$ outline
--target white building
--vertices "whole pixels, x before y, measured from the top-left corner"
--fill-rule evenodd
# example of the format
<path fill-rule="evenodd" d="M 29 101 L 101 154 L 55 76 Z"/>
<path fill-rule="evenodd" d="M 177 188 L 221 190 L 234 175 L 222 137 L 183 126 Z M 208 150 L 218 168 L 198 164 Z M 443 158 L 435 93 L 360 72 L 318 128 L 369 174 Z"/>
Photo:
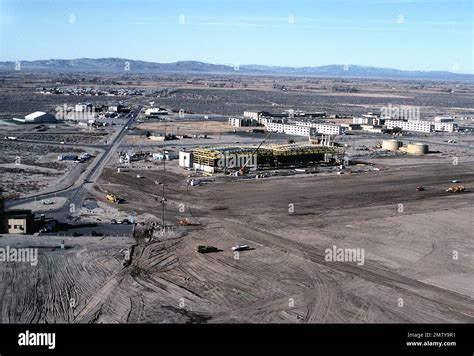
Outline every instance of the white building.
<path fill-rule="evenodd" d="M 267 126 L 267 124 L 273 122 L 272 118 L 270 117 L 264 116 L 260 116 L 258 119 L 258 123 L 263 124 L 261 125 Z"/>
<path fill-rule="evenodd" d="M 379 119 L 374 115 L 362 115 L 362 117 L 355 117 L 353 118 L 353 122 L 354 124 L 369 125 L 376 125 L 379 123 Z"/>
<path fill-rule="evenodd" d="M 79 103 L 75 105 L 75 111 L 78 112 L 91 112 L 93 111 L 93 107 L 91 103 Z"/>
<path fill-rule="evenodd" d="M 297 121 L 294 123 L 298 126 L 301 126 L 313 128 L 315 129 L 316 133 L 321 134 L 336 135 L 340 135 L 343 133 L 344 129 L 339 125 L 323 123 L 318 123 L 301 121 Z"/>
<path fill-rule="evenodd" d="M 449 116 L 436 116 L 434 119 L 435 122 L 452 122 L 454 121 L 453 117 Z"/>
<path fill-rule="evenodd" d="M 292 125 L 287 124 L 270 122 L 266 126 L 267 130 L 270 131 L 280 133 L 284 133 L 289 135 L 308 136 L 314 132 L 312 128 L 304 126 Z"/>
<path fill-rule="evenodd" d="M 55 123 L 58 121 L 54 115 L 45 113 L 45 112 L 38 111 L 27 115 L 23 118 L 14 118 L 13 120 L 28 124 L 29 123 Z"/>
<path fill-rule="evenodd" d="M 437 131 L 450 132 L 450 133 L 454 132 L 457 128 L 457 124 L 451 123 L 453 122 L 434 122 L 434 130 Z"/>
<path fill-rule="evenodd" d="M 250 111 L 244 111 L 244 115 L 243 113 L 244 118 L 248 118 L 256 120 L 258 120 L 261 115 L 264 112 L 258 111 L 260 112 Z"/>
<path fill-rule="evenodd" d="M 354 117 L 353 120 L 353 124 L 359 124 L 361 125 L 370 124 L 368 118 L 360 117 Z"/>
<path fill-rule="evenodd" d="M 388 129 L 399 128 L 405 131 L 428 132 L 426 133 L 433 132 L 434 128 L 434 123 L 428 121 L 418 120 L 403 121 L 401 120 L 385 120 L 385 124 Z"/>
<path fill-rule="evenodd" d="M 390 129 L 395 128 L 400 128 L 404 131 L 429 132 L 437 131 L 448 132 L 454 132 L 457 128 L 457 124 L 449 122 L 439 122 L 420 120 L 410 120 L 406 121 L 398 120 L 386 120 L 385 123 L 386 127 Z"/>
<path fill-rule="evenodd" d="M 153 115 L 165 115 L 169 113 L 163 108 L 149 108 L 145 110 L 144 115 L 147 117 Z"/>
<path fill-rule="evenodd" d="M 178 155 L 173 151 L 166 151 L 163 153 L 164 152 L 153 153 L 152 155 L 152 159 L 155 160 L 160 160 L 160 161 L 164 159 L 167 160 L 172 160 L 178 158 Z"/>
<path fill-rule="evenodd" d="M 229 125 L 236 127 L 253 126 L 257 126 L 257 121 L 253 119 L 245 118 L 229 118 Z"/>
<path fill-rule="evenodd" d="M 179 166 L 186 168 L 192 168 L 193 166 L 193 154 L 192 152 L 180 151 L 179 154 Z"/>

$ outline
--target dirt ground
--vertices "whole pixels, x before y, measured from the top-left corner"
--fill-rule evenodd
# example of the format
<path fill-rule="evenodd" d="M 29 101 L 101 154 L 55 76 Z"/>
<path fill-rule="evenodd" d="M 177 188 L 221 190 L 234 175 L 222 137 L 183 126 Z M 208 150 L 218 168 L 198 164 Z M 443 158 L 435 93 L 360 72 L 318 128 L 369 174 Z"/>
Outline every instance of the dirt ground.
<path fill-rule="evenodd" d="M 110 238 L 69 239 L 66 250 L 42 248 L 39 253 L 39 264 L 49 264 L 48 269 L 10 264 L 1 266 L 2 280 L 9 281 L 13 291 L 23 275 L 44 291 L 39 295 L 5 295 L 1 300 L 2 322 L 69 322 L 190 323 L 197 322 L 220 323 L 262 322 L 319 323 L 399 323 L 472 322 L 474 317 L 473 258 L 472 234 L 473 226 L 472 188 L 457 196 L 445 192 L 454 176 L 470 188 L 474 183 L 472 167 L 421 163 L 416 169 L 412 166 L 352 175 L 304 175 L 227 183 L 212 183 L 197 187 L 186 186 L 187 172 L 171 169 L 164 178 L 160 170 L 143 171 L 144 179 L 136 179 L 133 172 L 126 174 L 105 170 L 98 188 L 123 195 L 127 202 L 113 206 L 120 211 L 134 211 L 140 216 L 161 218 L 157 199 L 161 193 L 154 181 L 166 181 L 167 223 L 174 226 L 178 219 L 186 217 L 191 223 L 178 238 L 152 241 Z M 365 263 L 325 261 L 325 248 L 336 247 L 365 249 Z M 210 254 L 197 254 L 194 249 L 201 244 L 215 246 L 223 251 Z M 239 243 L 249 244 L 252 249 L 235 255 L 231 247 Z M 131 264 L 122 266 L 124 252 L 133 245 Z M 52 238 L 25 242 L 31 245 L 60 243 Z M 9 309 L 19 298 L 27 300 L 24 310 Z M 72 309 L 66 305 L 72 297 L 77 304 Z M 425 192 L 416 192 L 417 185 L 425 185 Z M 46 300 L 34 300 L 41 294 Z M 123 185 L 131 187 L 124 192 Z"/>
<path fill-rule="evenodd" d="M 472 192 L 452 197 L 444 191 L 453 175 L 470 184 L 474 181 L 472 172 L 466 174 L 462 168 L 432 166 L 420 168 L 415 176 L 410 169 L 384 173 L 377 172 L 358 176 L 284 178 L 216 185 L 187 189 L 182 186 L 180 194 L 172 188 L 170 205 L 186 204 L 186 213 L 174 212 L 176 218 L 187 217 L 197 225 L 189 228 L 188 235 L 176 241 L 138 247 L 132 267 L 137 269 L 135 280 L 144 299 L 136 308 L 144 308 L 136 321 L 182 321 L 181 316 L 186 314 L 188 322 L 200 317 L 212 322 L 473 322 L 473 291 L 472 284 L 473 246 L 469 243 L 473 228 Z M 365 249 L 366 263 L 362 266 L 339 262 L 326 262 L 324 250 L 332 245 Z M 223 252 L 200 256 L 194 251 L 197 244 L 215 245 Z M 247 243 L 255 250 L 240 253 L 238 261 L 229 248 L 238 243 Z M 147 194 L 141 194 L 138 205 L 154 204 Z M 426 187 L 426 192 L 416 192 L 415 188 L 421 181 Z M 175 317 L 167 316 L 169 307 L 175 311 Z M 294 204 L 294 213 L 288 213 L 288 204 Z M 460 258 L 453 260 L 453 251 L 457 251 Z M 403 213 L 398 212 L 399 203 L 404 205 Z M 403 306 L 399 306 L 399 298 L 403 298 Z"/>

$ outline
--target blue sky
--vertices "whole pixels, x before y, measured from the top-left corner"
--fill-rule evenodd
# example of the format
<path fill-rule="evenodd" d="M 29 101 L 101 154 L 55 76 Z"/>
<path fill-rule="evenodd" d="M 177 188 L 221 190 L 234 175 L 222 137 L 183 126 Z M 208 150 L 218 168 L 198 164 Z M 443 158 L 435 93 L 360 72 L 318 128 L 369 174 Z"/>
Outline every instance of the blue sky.
<path fill-rule="evenodd" d="M 18 60 L 118 57 L 159 62 L 168 62 L 180 60 L 198 60 L 212 63 L 233 64 L 256 64 L 298 66 L 314 66 L 332 64 L 355 64 L 413 70 L 445 70 L 474 74 L 474 57 L 473 0 L 446 1 L 346 0 L 139 0 L 0 0 L 0 60 Z"/>

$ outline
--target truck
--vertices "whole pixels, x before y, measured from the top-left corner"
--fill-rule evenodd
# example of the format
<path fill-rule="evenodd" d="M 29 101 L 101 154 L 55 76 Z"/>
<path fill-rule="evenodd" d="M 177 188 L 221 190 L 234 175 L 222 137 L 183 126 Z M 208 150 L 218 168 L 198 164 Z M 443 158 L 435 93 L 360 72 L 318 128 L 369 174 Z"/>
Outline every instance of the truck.
<path fill-rule="evenodd" d="M 213 246 L 199 245 L 198 244 L 196 251 L 199 253 L 208 253 L 219 252 L 219 249 Z"/>
<path fill-rule="evenodd" d="M 456 193 L 463 192 L 465 189 L 466 188 L 462 185 L 454 185 L 456 186 L 452 186 L 447 189 L 446 188 L 446 192 L 452 193 Z"/>
<path fill-rule="evenodd" d="M 106 198 L 107 200 L 115 203 L 118 204 L 120 203 L 120 198 L 119 198 L 116 196 L 112 194 L 108 194 L 107 196 L 106 194 Z"/>

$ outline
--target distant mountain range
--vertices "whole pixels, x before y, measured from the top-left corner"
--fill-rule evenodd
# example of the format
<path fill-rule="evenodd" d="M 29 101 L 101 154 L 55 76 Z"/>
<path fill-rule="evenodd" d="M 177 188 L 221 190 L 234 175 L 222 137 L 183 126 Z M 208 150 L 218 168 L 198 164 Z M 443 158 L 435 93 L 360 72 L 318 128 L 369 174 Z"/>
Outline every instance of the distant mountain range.
<path fill-rule="evenodd" d="M 464 74 L 445 71 L 407 71 L 394 69 L 353 65 L 333 65 L 310 67 L 290 67 L 255 65 L 243 65 L 236 67 L 231 65 L 213 64 L 196 61 L 181 61 L 170 63 L 160 63 L 118 58 L 104 58 L 94 59 L 83 58 L 67 60 L 57 59 L 29 61 L 20 61 L 20 69 L 29 72 L 43 72 L 52 71 L 56 72 L 111 73 L 126 73 L 128 68 L 130 73 L 151 74 L 169 73 L 236 74 L 261 75 L 301 76 L 322 77 L 346 77 L 369 78 L 405 79 L 468 81 L 474 81 L 474 74 Z M 17 62 L 10 61 L 8 62 L 0 62 L 0 71 L 14 71 Z"/>

